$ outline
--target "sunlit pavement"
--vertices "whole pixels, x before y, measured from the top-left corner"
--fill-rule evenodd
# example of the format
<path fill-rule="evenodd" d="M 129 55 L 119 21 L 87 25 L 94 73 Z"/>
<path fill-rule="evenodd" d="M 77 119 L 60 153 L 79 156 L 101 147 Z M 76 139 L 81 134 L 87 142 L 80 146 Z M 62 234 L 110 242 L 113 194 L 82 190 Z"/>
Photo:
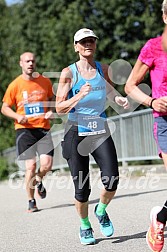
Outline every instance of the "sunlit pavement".
<path fill-rule="evenodd" d="M 152 207 L 158 205 L 162 205 L 167 199 L 167 178 L 166 174 L 147 171 L 135 174 L 130 171 L 121 172 L 121 177 L 118 190 L 113 200 L 106 210 L 109 214 L 115 228 L 115 232 L 112 238 L 104 238 L 100 232 L 98 223 L 93 213 L 95 205 L 98 201 L 101 185 L 99 178 L 99 174 L 96 169 L 91 175 L 92 193 L 91 191 L 89 212 L 90 218 L 94 231 L 94 235 L 97 241 L 95 245 L 88 246 L 84 246 L 80 244 L 78 236 L 79 228 L 79 219 L 75 210 L 73 197 L 74 193 L 72 181 L 70 176 L 66 174 L 60 174 L 57 172 L 50 174 L 45 178 L 44 183 L 48 191 L 47 198 L 42 200 L 38 198 L 36 199 L 39 212 L 33 213 L 27 213 L 27 201 L 25 187 L 23 179 L 9 180 L 0 184 L 0 252 L 34 252 L 36 251 L 45 252 L 86 251 L 99 252 L 103 251 L 108 252 L 114 251 L 123 252 L 141 252 L 145 252 L 149 251 L 145 239 L 146 234 L 149 224 L 149 214 Z M 165 233 L 166 243 L 163 250 L 167 252 L 167 233 Z"/>

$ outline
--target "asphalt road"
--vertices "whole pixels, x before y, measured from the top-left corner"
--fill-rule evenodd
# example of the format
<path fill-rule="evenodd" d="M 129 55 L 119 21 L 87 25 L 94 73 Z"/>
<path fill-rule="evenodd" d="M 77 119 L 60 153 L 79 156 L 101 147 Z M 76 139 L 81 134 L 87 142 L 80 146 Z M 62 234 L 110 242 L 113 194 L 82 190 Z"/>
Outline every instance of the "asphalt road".
<path fill-rule="evenodd" d="M 158 205 L 162 205 L 167 198 L 167 176 L 157 174 L 153 176 L 148 174 L 141 177 L 121 177 L 119 188 L 115 197 L 108 207 L 107 211 L 114 224 L 115 232 L 112 238 L 104 238 L 100 232 L 98 222 L 94 215 L 94 207 L 98 201 L 101 184 L 99 181 L 99 175 L 97 172 L 92 175 L 92 191 L 90 199 L 90 219 L 94 231 L 94 235 L 97 240 L 96 245 L 86 246 L 81 245 L 78 237 L 79 227 L 79 219 L 76 213 L 73 200 L 73 187 L 70 176 L 66 175 L 53 174 L 49 176 L 43 181 L 48 191 L 47 198 L 42 200 L 37 198 L 37 204 L 40 211 L 33 213 L 27 213 L 27 199 L 23 180 L 16 180 L 15 182 L 11 179 L 8 181 L 0 183 L 0 252 L 33 252 L 37 251 L 44 252 L 62 252 L 69 251 L 73 252 L 78 251 L 109 252 L 113 251 L 124 252 L 149 252 L 145 239 L 146 234 L 149 224 L 149 214 L 152 207 Z M 167 251 L 167 240 L 163 251 Z M 165 230 L 165 236 L 167 239 L 167 234 Z"/>

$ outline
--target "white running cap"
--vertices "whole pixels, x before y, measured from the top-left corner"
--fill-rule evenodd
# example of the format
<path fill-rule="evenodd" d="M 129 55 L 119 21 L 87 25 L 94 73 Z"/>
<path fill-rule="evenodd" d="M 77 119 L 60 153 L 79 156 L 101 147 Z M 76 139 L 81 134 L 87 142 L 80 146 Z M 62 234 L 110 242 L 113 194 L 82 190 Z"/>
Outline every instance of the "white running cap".
<path fill-rule="evenodd" d="M 92 30 L 85 28 L 83 28 L 79 30 L 75 33 L 74 38 L 74 44 L 79 41 L 85 38 L 89 37 L 93 37 L 97 39 L 98 39 L 98 38 Z"/>

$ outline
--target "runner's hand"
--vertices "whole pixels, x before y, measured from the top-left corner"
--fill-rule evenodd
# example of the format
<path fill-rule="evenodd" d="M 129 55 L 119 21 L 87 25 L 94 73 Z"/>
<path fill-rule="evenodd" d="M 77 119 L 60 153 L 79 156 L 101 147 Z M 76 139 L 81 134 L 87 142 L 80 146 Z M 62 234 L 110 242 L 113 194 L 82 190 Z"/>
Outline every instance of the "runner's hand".
<path fill-rule="evenodd" d="M 166 96 L 159 98 L 155 99 L 152 103 L 152 107 L 155 111 L 165 113 L 167 112 L 167 96 Z"/>
<path fill-rule="evenodd" d="M 18 113 L 17 118 L 17 122 L 20 124 L 24 124 L 28 122 L 28 118 L 24 115 L 19 115 Z"/>
<path fill-rule="evenodd" d="M 126 97 L 117 96 L 115 97 L 115 101 L 120 107 L 121 105 L 124 109 L 128 109 L 130 106 L 130 104 L 127 98 Z"/>
<path fill-rule="evenodd" d="M 54 114 L 51 110 L 45 113 L 45 119 L 53 119 L 54 118 Z"/>
<path fill-rule="evenodd" d="M 91 90 L 92 89 L 90 83 L 86 82 L 88 83 L 86 83 L 81 87 L 80 92 L 84 98 L 88 93 L 89 95 L 89 93 Z"/>

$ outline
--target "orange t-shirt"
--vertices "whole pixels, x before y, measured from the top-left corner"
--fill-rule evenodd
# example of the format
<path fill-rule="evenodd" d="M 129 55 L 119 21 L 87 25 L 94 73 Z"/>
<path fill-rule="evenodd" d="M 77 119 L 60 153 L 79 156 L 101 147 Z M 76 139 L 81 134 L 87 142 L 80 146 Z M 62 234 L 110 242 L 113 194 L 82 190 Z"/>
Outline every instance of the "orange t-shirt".
<path fill-rule="evenodd" d="M 50 80 L 40 75 L 32 80 L 27 80 L 23 79 L 22 74 L 15 79 L 15 80 L 10 83 L 7 89 L 3 98 L 3 102 L 7 103 L 10 107 L 15 106 L 16 113 L 23 115 L 26 115 L 28 119 L 28 123 L 24 124 L 20 124 L 16 121 L 14 122 L 15 126 L 15 129 L 24 128 L 39 128 L 50 129 L 50 124 L 49 120 L 44 118 L 45 114 L 49 109 L 48 108 L 48 101 L 53 97 L 52 84 Z"/>

